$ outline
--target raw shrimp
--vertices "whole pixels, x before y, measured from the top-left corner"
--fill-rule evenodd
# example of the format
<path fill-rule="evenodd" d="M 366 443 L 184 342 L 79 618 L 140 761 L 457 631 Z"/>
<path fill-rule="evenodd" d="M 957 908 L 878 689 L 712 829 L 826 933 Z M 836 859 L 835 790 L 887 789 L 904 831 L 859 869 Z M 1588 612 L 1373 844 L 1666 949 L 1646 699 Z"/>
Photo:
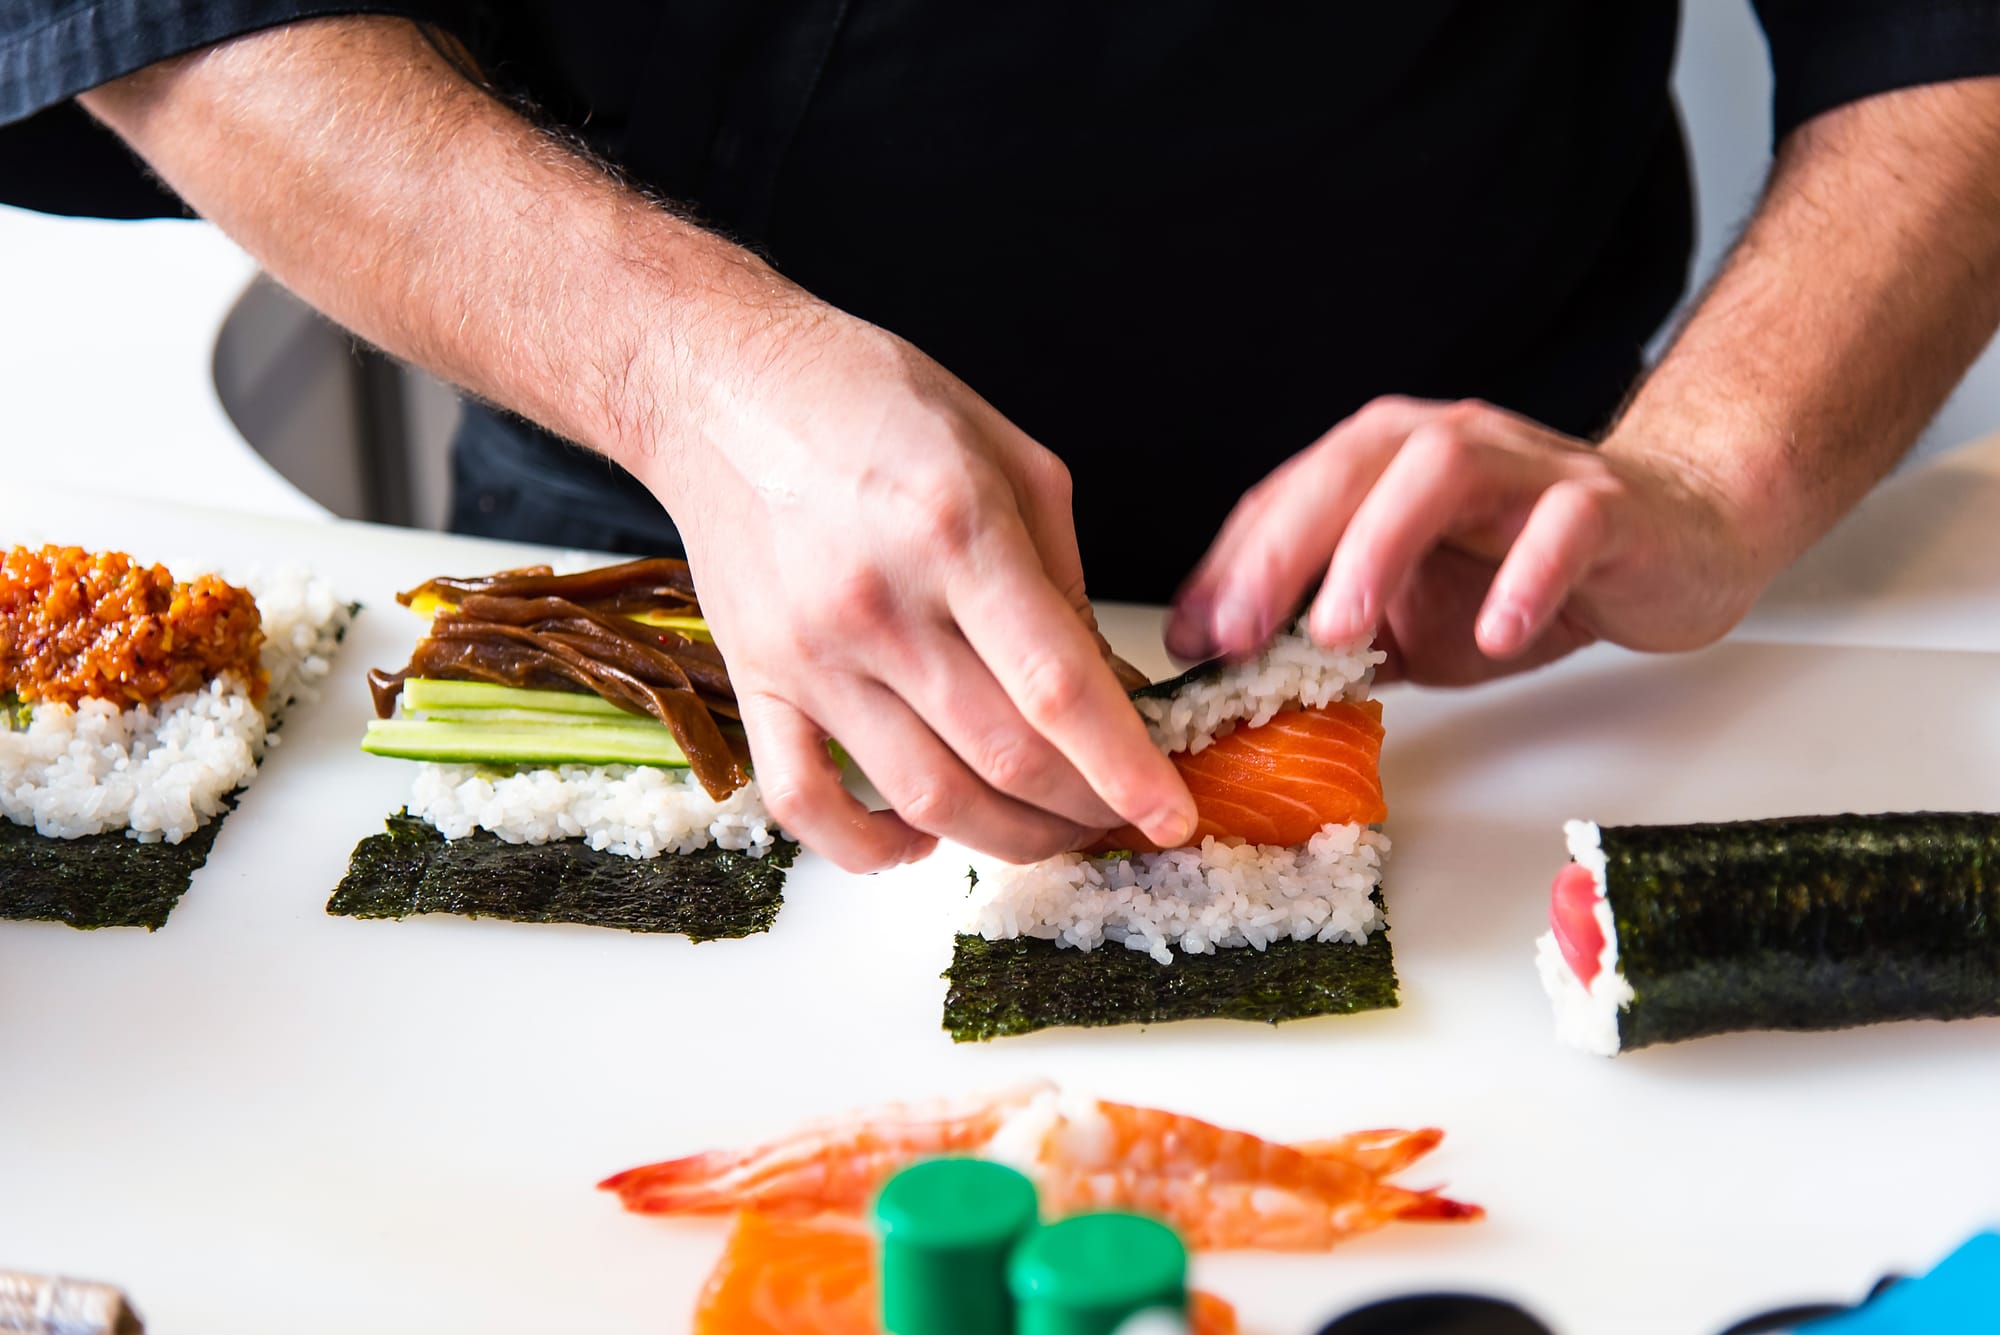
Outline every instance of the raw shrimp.
<path fill-rule="evenodd" d="M 740 1209 L 797 1218 L 823 1213 L 858 1214 L 886 1178 L 905 1165 L 936 1154 L 967 1154 L 1012 1164 L 1035 1180 L 1045 1212 L 1054 1218 L 1083 1209 L 1116 1208 L 1151 1214 L 1170 1224 L 1196 1249 L 1320 1250 L 1394 1220 L 1469 1221 L 1484 1217 L 1481 1208 L 1383 1181 L 1436 1146 L 1440 1131 L 1371 1131 L 1291 1147 L 1163 1110 L 1064 1096 L 1043 1085 L 981 1100 L 898 1108 L 814 1125 L 785 1140 L 744 1152 L 715 1152 L 630 1170 L 601 1183 L 637 1213 L 714 1213 Z"/>

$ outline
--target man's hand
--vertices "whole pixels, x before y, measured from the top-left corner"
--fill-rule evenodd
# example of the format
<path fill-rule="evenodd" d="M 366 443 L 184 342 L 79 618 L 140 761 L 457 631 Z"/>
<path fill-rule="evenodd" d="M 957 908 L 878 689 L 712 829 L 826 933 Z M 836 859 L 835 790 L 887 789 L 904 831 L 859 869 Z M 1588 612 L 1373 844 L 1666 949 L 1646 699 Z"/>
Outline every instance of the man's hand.
<path fill-rule="evenodd" d="M 1168 648 L 1185 657 L 1247 652 L 1263 642 L 1317 584 L 1309 628 L 1323 640 L 1382 630 L 1391 671 L 1425 683 L 1466 683 L 1547 662 L 1597 637 L 1647 651 L 1698 648 L 1730 630 L 1771 578 L 1834 524 L 1907 449 L 2000 322 L 2000 78 L 1912 88 L 1851 103 L 1806 122 L 1782 144 L 1764 199 L 1727 265 L 1598 450 L 1484 405 L 1378 400 L 1248 493 L 1178 598 Z"/>
<path fill-rule="evenodd" d="M 1171 652 L 1188 659 L 1252 653 L 1311 595 L 1308 629 L 1329 644 L 1377 630 L 1386 676 L 1454 686 L 1545 663 L 1599 638 L 1650 651 L 1697 647 L 1722 635 L 1740 618 L 1768 576 L 1734 537 L 1743 525 L 1693 476 L 1617 450 L 1600 450 L 1483 403 L 1378 399 L 1281 467 L 1244 497 L 1177 600 L 1166 638 Z"/>
<path fill-rule="evenodd" d="M 699 438 L 664 448 L 641 469 L 678 519 L 714 633 L 729 662 L 765 801 L 784 826 L 848 868 L 859 871 L 926 852 L 937 834 L 1016 861 L 1044 857 L 1129 820 L 1170 846 L 1193 825 L 1192 802 L 1171 766 L 1153 746 L 1106 659 L 1084 593 L 1065 467 L 929 358 L 886 332 L 808 300 L 771 322 L 748 359 L 759 371 Z M 869 814 L 841 786 L 824 744 L 831 735 L 851 754 L 895 811 Z"/>
<path fill-rule="evenodd" d="M 1123 697 L 1084 603 L 1064 469 L 963 385 L 902 341 L 819 303 L 751 254 L 653 204 L 471 83 L 408 22 L 361 17 L 303 22 L 246 36 L 119 80 L 81 98 L 195 208 L 222 227 L 301 297 L 374 343 L 616 460 L 654 487 L 687 537 L 704 605 L 732 669 L 766 800 L 785 827 L 853 871 L 924 853 L 937 834 L 1016 860 L 1049 855 L 1091 829 L 1132 822 L 1161 844 L 1177 843 L 1194 826 L 1193 800 Z M 850 750 L 901 814 L 870 813 L 841 791 L 822 742 L 831 734 Z"/>

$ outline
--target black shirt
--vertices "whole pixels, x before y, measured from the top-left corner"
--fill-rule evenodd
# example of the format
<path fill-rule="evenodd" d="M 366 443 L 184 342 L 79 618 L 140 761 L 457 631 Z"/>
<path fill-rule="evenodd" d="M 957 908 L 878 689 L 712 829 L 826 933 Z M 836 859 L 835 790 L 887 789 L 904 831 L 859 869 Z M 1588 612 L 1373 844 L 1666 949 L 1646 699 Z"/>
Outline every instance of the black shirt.
<path fill-rule="evenodd" d="M 1683 290 L 1692 229 L 1688 174 L 1668 81 L 1679 12 L 1673 0 L 1402 0 L 1395 4 L 1265 4 L 1236 0 L 554 0 L 473 6 L 458 0 L 159 0 L 7 0 L 0 21 L 1 198 L 51 210 L 137 216 L 178 207 L 65 98 L 164 56 L 304 14 L 367 11 L 426 17 L 462 36 L 494 81 L 576 132 L 639 181 L 763 252 L 807 289 L 913 340 L 1071 465 L 1085 569 L 1098 596 L 1162 599 L 1191 566 L 1240 492 L 1367 399 L 1385 392 L 1489 399 L 1581 436 L 1601 429 L 1638 372 L 1642 348 Z M 1775 132 L 1848 100 L 1915 83 L 2000 72 L 2000 1 L 1760 0 L 1776 73 Z"/>

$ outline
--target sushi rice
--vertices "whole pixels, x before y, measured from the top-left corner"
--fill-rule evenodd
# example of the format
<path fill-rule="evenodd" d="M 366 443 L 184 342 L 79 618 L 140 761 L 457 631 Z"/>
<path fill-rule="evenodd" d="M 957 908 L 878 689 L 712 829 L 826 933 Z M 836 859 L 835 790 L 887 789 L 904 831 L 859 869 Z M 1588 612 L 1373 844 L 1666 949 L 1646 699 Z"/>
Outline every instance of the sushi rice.
<path fill-rule="evenodd" d="M 1604 943 L 1598 959 L 1599 969 L 1590 984 L 1585 985 L 1565 960 L 1553 929 L 1537 940 L 1537 967 L 1544 989 L 1554 1005 L 1557 1037 L 1568 1045 L 1597 1055 L 1612 1056 L 1620 1052 L 1619 1013 L 1635 999 L 1635 992 L 1619 971 L 1616 927 L 1606 893 L 1606 863 L 1598 824 L 1574 819 L 1565 823 L 1565 834 L 1572 859 L 1590 873 L 1596 892 L 1593 912 Z"/>
<path fill-rule="evenodd" d="M 1358 702 L 1367 698 L 1376 667 L 1387 658 L 1367 638 L 1327 649 L 1317 645 L 1298 627 L 1281 635 L 1256 659 L 1229 666 L 1212 677 L 1199 678 L 1164 698 L 1142 696 L 1134 701 L 1155 744 L 1166 754 L 1181 752 L 1199 753 L 1216 739 L 1240 726 L 1253 727 L 1266 723 L 1283 709 L 1295 707 L 1318 708 L 1340 700 Z"/>
<path fill-rule="evenodd" d="M 1285 939 L 1362 944 L 1386 923 L 1374 897 L 1391 841 L 1376 828 L 1351 823 L 1325 825 L 1305 843 L 1291 848 L 1204 839 L 1199 847 L 1114 856 L 1066 854 L 1027 866 L 978 861 L 966 931 L 993 940 L 1030 936 L 1087 951 L 1109 942 L 1146 952 L 1162 964 L 1172 964 L 1175 948 L 1192 955 L 1244 947 L 1260 950 Z M 1237 727 L 1259 727 L 1286 709 L 1365 700 L 1384 655 L 1364 640 L 1324 649 L 1296 627 L 1282 635 L 1258 658 L 1188 683 L 1170 696 L 1135 699 L 1155 743 L 1166 753 L 1199 752 Z"/>
<path fill-rule="evenodd" d="M 351 618 L 350 608 L 336 597 L 330 584 L 298 569 L 257 570 L 240 581 L 256 600 L 266 640 L 260 654 L 270 681 L 261 709 L 241 675 L 227 672 L 194 691 L 122 710 L 113 702 L 88 698 L 75 705 L 33 704 L 26 729 L 0 729 L 0 818 L 34 827 L 42 836 L 68 839 L 121 830 L 140 842 L 180 843 L 225 809 L 227 796 L 251 782 L 265 750 L 279 741 L 272 731 L 288 706 L 310 696 L 330 668 L 330 656 Z"/>
<path fill-rule="evenodd" d="M 1162 964 L 1173 963 L 1173 946 L 1193 955 L 1246 946 L 1260 950 L 1279 940 L 1364 943 L 1385 921 L 1372 897 L 1390 844 L 1383 833 L 1357 824 L 1328 824 L 1303 846 L 1289 847 L 1230 844 L 1208 837 L 1201 846 L 1115 858 L 1067 854 L 1025 867 L 994 864 L 978 867 L 968 931 L 994 941 L 1029 935 L 1086 951 L 1110 941 L 1149 953 Z"/>
<path fill-rule="evenodd" d="M 708 844 L 761 857 L 772 849 L 776 831 L 753 779 L 719 801 L 711 797 L 689 771 L 637 765 L 573 765 L 505 771 L 464 764 L 421 764 L 408 810 L 453 840 L 483 829 L 510 843 L 536 844 L 580 838 L 593 849 L 639 859 L 692 852 Z"/>

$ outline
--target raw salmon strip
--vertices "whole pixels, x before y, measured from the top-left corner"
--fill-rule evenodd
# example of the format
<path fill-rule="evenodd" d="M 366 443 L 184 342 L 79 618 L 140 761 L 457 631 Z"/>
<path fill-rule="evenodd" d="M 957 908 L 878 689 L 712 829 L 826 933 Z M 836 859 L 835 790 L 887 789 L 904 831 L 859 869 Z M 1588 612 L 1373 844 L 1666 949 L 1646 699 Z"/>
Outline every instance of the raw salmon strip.
<path fill-rule="evenodd" d="M 1170 757 L 1195 799 L 1198 822 L 1188 844 L 1199 845 L 1205 837 L 1236 838 L 1255 844 L 1291 847 L 1307 842 L 1324 824 L 1376 823 L 1388 815 L 1378 769 L 1383 736 L 1380 702 L 1369 700 L 1283 712 L 1260 726 L 1235 729 L 1198 752 L 1179 752 Z M 1092 851 L 1156 851 L 1135 828 L 1129 827 L 1108 834 Z"/>
<path fill-rule="evenodd" d="M 738 1215 L 721 1259 L 710 1276 L 697 1303 L 692 1335 L 879 1335 L 873 1241 L 865 1226 L 851 1219 L 787 1220 L 747 1211 Z"/>

